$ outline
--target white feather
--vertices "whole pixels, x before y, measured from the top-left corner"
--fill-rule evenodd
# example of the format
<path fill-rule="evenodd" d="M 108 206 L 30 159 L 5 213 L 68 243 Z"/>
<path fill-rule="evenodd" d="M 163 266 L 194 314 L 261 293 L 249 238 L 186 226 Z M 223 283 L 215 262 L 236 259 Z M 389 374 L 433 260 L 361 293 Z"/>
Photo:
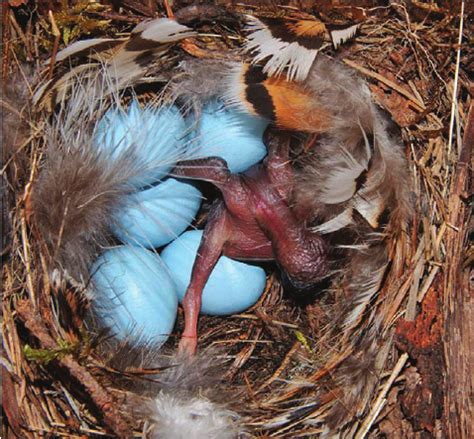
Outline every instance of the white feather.
<path fill-rule="evenodd" d="M 112 42 L 124 41 L 124 39 L 100 38 L 94 38 L 92 39 L 88 39 L 75 42 L 57 53 L 56 58 L 56 62 L 62 61 L 67 58 L 77 53 L 89 48 L 93 51 L 93 47 L 103 43 Z M 51 62 L 49 58 L 46 63 L 47 65 Z"/>
<path fill-rule="evenodd" d="M 196 36 L 196 32 L 186 26 L 180 24 L 174 20 L 166 18 L 160 18 L 149 21 L 146 21 L 139 24 L 132 30 L 132 38 L 139 33 L 142 39 L 152 40 L 161 43 L 167 43 L 176 41 L 185 38 Z"/>
<path fill-rule="evenodd" d="M 353 38 L 357 31 L 360 26 L 360 24 L 356 24 L 354 25 L 344 29 L 330 31 L 330 35 L 335 49 L 339 48 L 337 47 L 350 39 Z"/>
<path fill-rule="evenodd" d="M 148 432 L 151 439 L 233 439 L 238 437 L 239 431 L 237 424 L 239 418 L 236 413 L 220 406 L 203 397 L 186 398 L 182 398 L 166 392 L 161 391 L 155 400 L 152 414 L 150 421 L 152 424 Z"/>
<path fill-rule="evenodd" d="M 311 229 L 315 232 L 323 234 L 331 233 L 346 227 L 352 223 L 352 216 L 353 210 L 350 206 L 350 208 L 346 209 L 340 214 L 325 222 Z"/>
<path fill-rule="evenodd" d="M 304 48 L 296 42 L 289 43 L 274 37 L 268 28 L 258 19 L 251 17 L 247 28 L 249 32 L 246 50 L 253 53 L 253 63 L 258 63 L 268 58 L 263 68 L 263 72 L 271 76 L 277 76 L 281 75 L 285 68 L 288 68 L 287 75 L 287 79 L 291 81 L 301 81 L 305 80 L 318 53 L 318 50 Z"/>
<path fill-rule="evenodd" d="M 353 205 L 356 210 L 360 213 L 363 218 L 365 218 L 372 228 L 378 228 L 379 218 L 385 207 L 385 204 L 383 198 L 380 194 L 376 192 L 369 195 L 365 197 L 360 193 L 356 194 L 353 201 Z"/>
<path fill-rule="evenodd" d="M 325 183 L 324 189 L 321 195 L 320 200 L 325 203 L 330 204 L 337 204 L 348 200 L 353 196 L 356 191 L 356 180 L 367 168 L 370 157 L 365 158 L 362 163 L 358 162 L 350 152 L 341 145 L 340 150 L 341 150 L 340 159 L 345 162 L 344 166 L 339 167 L 329 172 L 329 175 Z"/>

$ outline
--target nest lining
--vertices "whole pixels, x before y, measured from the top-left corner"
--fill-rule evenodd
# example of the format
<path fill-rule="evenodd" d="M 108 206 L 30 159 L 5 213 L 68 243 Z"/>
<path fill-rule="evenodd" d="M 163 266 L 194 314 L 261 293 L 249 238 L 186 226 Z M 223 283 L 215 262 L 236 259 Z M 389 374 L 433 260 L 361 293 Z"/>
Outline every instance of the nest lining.
<path fill-rule="evenodd" d="M 441 284 L 452 251 L 450 237 L 450 198 L 461 141 L 450 145 L 448 132 L 455 65 L 454 52 L 446 50 L 444 43 L 455 39 L 458 20 L 441 13 L 441 17 L 419 22 L 405 7 L 396 7 L 371 14 L 355 43 L 343 51 L 342 59 L 366 77 L 377 102 L 388 111 L 402 129 L 415 185 L 413 196 L 417 211 L 409 230 L 390 246 L 392 263 L 372 308 L 379 321 L 375 344 L 366 345 L 368 338 L 356 328 L 351 336 L 360 339 L 358 352 L 346 352 L 345 344 L 329 326 L 334 310 L 345 301 L 344 285 L 336 278 L 330 290 L 308 304 L 298 304 L 284 294 L 276 275 L 269 275 L 266 293 L 257 305 L 244 314 L 227 318 L 203 317 L 200 324 L 199 346 L 217 346 L 224 361 L 223 386 L 240 396 L 239 408 L 246 431 L 281 437 L 309 437 L 321 434 L 325 427 L 317 420 L 344 398 L 341 392 L 354 392 L 362 402 L 361 406 L 333 412 L 331 422 L 350 437 L 360 437 L 367 430 L 375 437 L 385 434 L 398 422 L 410 436 L 418 426 L 396 417 L 402 412 L 396 395 L 409 384 L 410 373 L 427 373 L 420 364 L 417 370 L 413 360 L 423 363 L 406 344 L 407 335 L 400 329 L 399 320 L 419 322 L 416 316 L 440 318 Z M 83 309 L 86 304 L 75 286 L 67 283 L 57 284 L 50 278 L 41 250 L 41 242 L 28 225 L 28 197 L 42 164 L 43 147 L 41 125 L 36 122 L 10 142 L 16 148 L 7 159 L 11 230 L 4 267 L 3 323 L 5 369 L 4 390 L 7 394 L 9 430 L 32 438 L 50 434 L 67 437 L 102 436 L 132 429 L 139 438 L 144 426 L 133 417 L 119 412 L 119 403 L 143 401 L 129 390 L 131 381 L 142 380 L 150 371 L 123 371 L 105 349 L 107 334 L 87 335 L 82 328 Z M 23 29 L 14 10 L 11 15 L 9 66 L 13 72 L 16 59 L 31 56 L 31 43 L 26 44 L 27 35 L 43 49 L 50 36 L 44 29 Z M 470 101 L 467 74 L 463 67 L 472 54 L 465 52 L 458 81 L 459 95 L 457 121 L 460 132 L 466 122 Z M 225 43 L 242 38 L 239 34 L 217 25 L 208 29 L 225 36 Z M 440 355 L 440 339 L 432 334 L 430 355 L 436 360 Z M 112 24 L 120 28 L 126 19 L 135 19 L 133 8 Z M 427 311 L 423 305 L 429 299 L 439 311 Z M 204 36 L 202 45 L 208 48 L 210 36 Z M 169 341 L 170 350 L 175 348 L 176 338 Z M 44 23 L 46 18 L 40 14 L 37 22 Z M 347 413 L 352 420 L 347 427 Z M 385 407 L 380 401 L 387 396 Z"/>

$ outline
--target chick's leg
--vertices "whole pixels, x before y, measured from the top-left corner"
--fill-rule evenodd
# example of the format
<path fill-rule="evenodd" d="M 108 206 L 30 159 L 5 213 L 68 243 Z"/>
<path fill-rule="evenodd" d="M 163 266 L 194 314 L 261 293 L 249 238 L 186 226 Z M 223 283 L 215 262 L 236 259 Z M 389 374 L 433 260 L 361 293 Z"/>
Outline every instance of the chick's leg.
<path fill-rule="evenodd" d="M 184 354 L 193 355 L 197 347 L 197 334 L 198 318 L 201 306 L 202 292 L 211 273 L 221 254 L 230 233 L 230 225 L 227 219 L 226 209 L 221 201 L 218 204 L 213 206 L 198 251 L 193 267 L 190 282 L 183 300 L 183 304 L 185 320 L 185 326 L 183 334 L 179 344 L 179 351 Z"/>

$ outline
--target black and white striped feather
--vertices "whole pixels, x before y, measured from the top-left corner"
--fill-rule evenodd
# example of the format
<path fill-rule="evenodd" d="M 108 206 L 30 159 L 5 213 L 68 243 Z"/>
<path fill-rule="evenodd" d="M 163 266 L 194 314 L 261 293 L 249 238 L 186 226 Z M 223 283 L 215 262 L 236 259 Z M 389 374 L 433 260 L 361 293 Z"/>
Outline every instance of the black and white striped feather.
<path fill-rule="evenodd" d="M 326 24 L 315 18 L 311 20 L 297 20 L 273 18 L 258 18 L 251 16 L 247 16 L 247 24 L 246 29 L 248 39 L 244 49 L 252 55 L 252 62 L 256 64 L 263 63 L 263 72 L 271 76 L 280 76 L 285 75 L 289 81 L 301 82 L 307 79 L 310 70 L 319 52 L 331 44 L 336 49 L 342 44 L 354 38 L 361 24 L 341 25 Z"/>
<path fill-rule="evenodd" d="M 132 31 L 129 37 L 116 39 L 104 38 L 97 38 L 75 42 L 58 53 L 55 61 L 65 63 L 74 59 L 85 59 L 86 61 L 68 69 L 65 73 L 58 75 L 39 87 L 33 99 L 38 106 L 47 106 L 53 109 L 57 102 L 64 100 L 77 77 L 87 75 L 93 79 L 101 70 L 114 83 L 116 90 L 135 85 L 145 78 L 151 72 L 159 72 L 158 66 L 165 61 L 169 50 L 176 42 L 197 35 L 193 30 L 171 19 L 163 18 L 157 18 L 137 25 Z"/>

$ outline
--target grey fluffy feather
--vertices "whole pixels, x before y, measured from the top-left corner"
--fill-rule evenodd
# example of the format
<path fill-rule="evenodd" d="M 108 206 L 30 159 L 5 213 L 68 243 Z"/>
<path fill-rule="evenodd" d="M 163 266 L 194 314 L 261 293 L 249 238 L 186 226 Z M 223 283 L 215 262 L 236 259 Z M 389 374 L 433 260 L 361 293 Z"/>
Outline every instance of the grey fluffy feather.
<path fill-rule="evenodd" d="M 57 268 L 79 281 L 88 281 L 90 266 L 101 250 L 111 242 L 110 229 L 116 213 L 120 211 L 126 202 L 126 197 L 133 189 L 130 184 L 131 179 L 143 171 L 135 159 L 133 150 L 127 151 L 112 160 L 104 150 L 99 150 L 94 144 L 94 133 L 100 116 L 107 108 L 110 102 L 103 99 L 104 94 L 110 94 L 118 98 L 107 77 L 77 77 L 70 99 L 62 103 L 61 110 L 46 122 L 44 139 L 45 143 L 46 159 L 37 180 L 34 185 L 31 197 L 31 209 L 33 225 L 45 242 L 51 270 Z M 101 87 L 90 87 L 99 83 Z"/>
<path fill-rule="evenodd" d="M 219 382 L 221 375 L 218 371 L 220 362 L 213 352 L 206 351 L 192 358 L 173 357 L 169 368 L 159 376 L 162 388 L 151 404 L 149 437 L 153 439 L 163 438 L 176 439 L 199 439 L 203 438 L 216 439 L 228 439 L 237 438 L 242 431 L 241 422 L 237 413 L 229 408 L 228 401 L 224 404 L 222 383 Z"/>
<path fill-rule="evenodd" d="M 401 139 L 392 129 L 387 118 L 373 102 L 367 84 L 348 68 L 319 56 L 311 71 L 306 84 L 328 110 L 335 116 L 332 127 L 321 138 L 312 154 L 304 159 L 296 180 L 296 208 L 309 212 L 308 221 L 316 223 L 321 231 L 327 233 L 330 240 L 346 235 L 352 236 L 350 244 L 344 252 L 344 262 L 342 266 L 347 300 L 336 311 L 327 338 L 337 337 L 342 348 L 351 350 L 351 354 L 334 373 L 335 384 L 343 392 L 325 416 L 327 428 L 324 437 L 332 437 L 337 431 L 344 437 L 352 425 L 350 421 L 361 416 L 367 408 L 373 390 L 379 381 L 379 373 L 383 368 L 388 355 L 387 340 L 391 335 L 380 335 L 381 322 L 372 306 L 382 286 L 389 262 L 387 243 L 389 238 L 398 237 L 405 230 L 412 211 L 410 200 L 410 179 Z M 352 169 L 355 178 L 348 197 L 337 202 L 331 199 L 331 194 L 337 194 L 339 190 L 335 175 L 346 172 L 350 174 Z M 373 215 L 364 210 L 364 205 L 360 201 L 374 206 Z M 337 219 L 344 215 L 348 220 L 337 225 Z M 328 227 L 332 219 L 336 226 Z"/>
<path fill-rule="evenodd" d="M 231 61 L 213 60 L 200 60 L 188 57 L 179 63 L 178 69 L 179 75 L 174 74 L 170 82 L 170 92 L 174 100 L 179 101 L 190 110 L 193 110 L 198 116 L 204 104 L 214 98 L 225 96 L 227 92 L 228 83 L 227 82 L 228 76 L 235 63 Z"/>
<path fill-rule="evenodd" d="M 147 375 L 147 381 L 133 385 L 133 389 L 147 398 L 139 402 L 134 400 L 130 402 L 131 407 L 123 407 L 139 418 L 145 420 L 144 437 L 151 439 L 208 439 L 231 439 L 244 436 L 243 420 L 236 411 L 238 397 L 235 387 L 230 391 L 223 381 L 223 371 L 226 371 L 224 360 L 216 349 L 206 349 L 191 357 L 176 354 L 169 356 L 160 351 L 143 347 L 139 348 L 134 344 L 127 346 L 122 346 L 109 362 L 116 370 L 127 370 L 130 366 L 148 369 L 161 369 L 156 375 Z"/>
<path fill-rule="evenodd" d="M 312 69 L 305 84 L 333 117 L 332 126 L 322 137 L 312 154 L 306 158 L 296 180 L 296 206 L 300 205 L 310 212 L 310 221 L 317 218 L 319 223 L 328 221 L 350 208 L 361 211 L 360 198 L 376 203 L 378 198 L 383 210 L 388 208 L 391 216 L 401 222 L 405 222 L 410 213 L 409 196 L 409 177 L 400 139 L 391 133 L 386 119 L 372 101 L 368 85 L 348 68 L 323 57 L 319 57 Z M 334 201 L 339 188 L 335 177 L 343 174 L 355 176 L 348 181 L 347 189 L 351 191 L 350 196 L 338 202 Z M 355 224 L 352 220 L 346 225 Z M 360 182 L 361 177 L 366 181 Z"/>
<path fill-rule="evenodd" d="M 33 76 L 25 66 L 22 72 L 22 76 L 17 75 L 9 81 L 8 87 L 5 87 L 0 100 L 0 115 L 2 124 L 0 135 L 2 151 L 1 164 L 3 171 L 0 180 L 0 190 L 2 214 L 1 218 L 2 226 L 2 256 L 9 250 L 11 223 L 10 213 L 14 204 L 14 192 L 19 190 L 18 185 L 23 183 L 30 173 L 28 155 L 24 146 L 28 144 L 31 128 L 31 110 L 29 90 L 27 86 L 28 81 L 33 81 Z M 10 166 L 12 162 L 15 166 Z"/>

